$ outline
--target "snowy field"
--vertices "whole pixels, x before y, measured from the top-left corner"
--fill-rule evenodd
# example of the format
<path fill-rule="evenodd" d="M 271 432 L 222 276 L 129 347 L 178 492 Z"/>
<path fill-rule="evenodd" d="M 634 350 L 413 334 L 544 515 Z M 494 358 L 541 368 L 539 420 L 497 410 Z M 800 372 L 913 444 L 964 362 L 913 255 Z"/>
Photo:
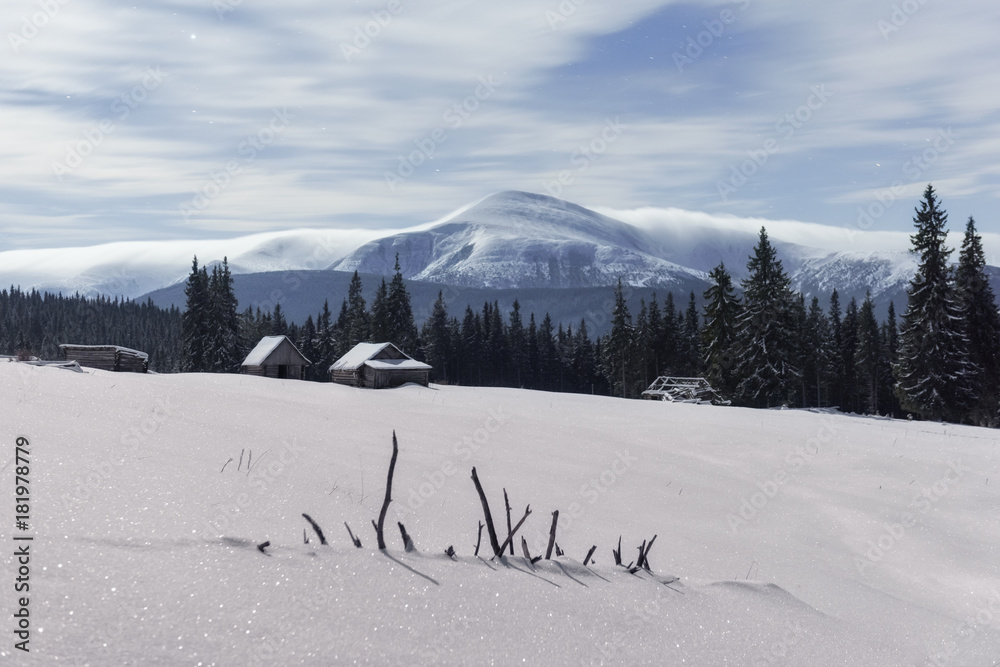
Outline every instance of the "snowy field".
<path fill-rule="evenodd" d="M 86 373 L 0 362 L 2 637 L 0 663 L 37 665 L 487 665 L 995 665 L 1000 657 L 1000 432 L 978 428 L 811 413 L 679 405 L 515 390 L 431 386 L 379 391 L 241 376 Z M 532 511 L 522 530 L 533 555 L 544 551 L 553 510 L 560 510 L 558 541 L 566 556 L 532 566 L 519 555 L 494 563 L 484 530 L 481 559 L 472 556 L 482 510 L 469 474 L 475 465 L 502 533 L 506 487 L 516 521 L 529 503 Z M 16 571 L 14 535 L 32 534 L 30 569 L 30 654 L 15 650 Z M 31 531 L 14 531 L 15 438 L 30 440 Z M 400 449 L 387 527 L 388 552 L 378 552 L 371 524 L 381 505 L 394 428 Z M 620 535 L 626 563 L 652 535 L 651 573 L 631 574 L 613 564 L 612 551 Z M 405 553 L 395 521 L 403 521 L 419 551 Z M 301 513 L 311 514 L 330 541 L 323 547 L 309 528 Z M 364 542 L 360 550 L 351 545 L 344 521 Z M 597 564 L 581 564 L 594 543 Z M 455 561 L 442 553 L 453 544 Z"/>

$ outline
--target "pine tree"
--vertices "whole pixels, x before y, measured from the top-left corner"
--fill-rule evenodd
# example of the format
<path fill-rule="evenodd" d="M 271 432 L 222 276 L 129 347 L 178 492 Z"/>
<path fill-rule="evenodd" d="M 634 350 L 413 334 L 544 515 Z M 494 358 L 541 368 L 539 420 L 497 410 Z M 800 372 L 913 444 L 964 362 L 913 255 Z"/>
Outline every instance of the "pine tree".
<path fill-rule="evenodd" d="M 388 289 L 387 298 L 387 304 L 389 316 L 389 334 L 392 341 L 403 351 L 413 356 L 420 354 L 417 331 L 412 310 L 410 297 L 403 278 L 397 253 L 395 258 L 394 275 Z"/>
<path fill-rule="evenodd" d="M 328 302 L 325 298 L 323 307 L 316 319 L 316 332 L 313 346 L 317 358 L 313 359 L 313 378 L 318 381 L 325 382 L 330 381 L 329 368 L 338 358 L 334 324 Z"/>
<path fill-rule="evenodd" d="M 893 416 L 899 416 L 901 412 L 898 399 L 894 390 L 895 384 L 893 370 L 897 363 L 899 342 L 897 321 L 894 303 L 890 301 L 887 316 L 880 329 L 881 351 L 881 366 L 879 374 L 878 400 L 881 411 Z"/>
<path fill-rule="evenodd" d="M 304 369 L 304 379 L 315 381 L 317 373 L 321 371 L 321 367 L 317 366 L 318 358 L 315 344 L 317 331 L 315 325 L 312 315 L 308 315 L 305 322 L 299 331 L 298 336 L 295 340 L 296 345 L 302 354 L 311 364 Z"/>
<path fill-rule="evenodd" d="M 509 317 L 509 322 L 507 339 L 510 352 L 511 373 L 514 386 L 525 387 L 527 359 L 526 337 L 520 312 L 520 303 L 515 297 Z"/>
<path fill-rule="evenodd" d="M 741 312 L 741 302 L 735 291 L 731 276 L 725 267 L 723 262 L 708 274 L 713 285 L 704 293 L 704 315 L 705 323 L 701 333 L 704 365 L 706 372 L 706 378 L 716 391 L 727 398 L 732 396 L 736 386 L 735 363 L 738 352 L 737 341 L 738 325 Z"/>
<path fill-rule="evenodd" d="M 945 246 L 947 215 L 940 205 L 932 186 L 928 185 L 914 219 L 915 232 L 911 237 L 911 251 L 920 257 L 918 269 L 907 290 L 908 302 L 901 329 L 899 359 L 896 370 L 897 389 L 902 407 L 927 419 L 953 421 L 960 421 L 967 413 L 973 398 L 972 376 L 974 369 L 968 358 L 969 341 L 963 330 L 962 300 L 953 283 L 953 270 L 947 261 L 952 251 Z"/>
<path fill-rule="evenodd" d="M 192 264 L 192 269 L 185 286 L 186 306 L 182 319 L 182 371 L 187 372 L 203 372 L 208 370 L 207 352 L 209 344 L 209 311 L 210 303 L 208 274 L 204 267 L 199 269 L 196 255 Z"/>
<path fill-rule="evenodd" d="M 559 376 L 559 359 L 554 328 L 550 315 L 546 312 L 541 323 L 538 328 L 539 372 L 541 380 L 539 388 L 548 391 L 557 391 Z"/>
<path fill-rule="evenodd" d="M 280 302 L 275 304 L 272 314 L 271 321 L 271 330 L 269 335 L 274 336 L 282 336 L 288 334 L 288 324 L 285 318 Z"/>
<path fill-rule="evenodd" d="M 880 373 L 882 366 L 882 347 L 879 327 L 874 311 L 874 304 L 869 291 L 863 302 L 858 315 L 856 342 L 853 359 L 859 397 L 863 411 L 869 414 L 879 414 L 879 395 Z"/>
<path fill-rule="evenodd" d="M 700 333 L 699 318 L 694 292 L 692 291 L 689 296 L 688 305 L 684 315 L 681 342 L 682 353 L 681 357 L 682 365 L 681 374 L 689 377 L 700 376 L 702 368 L 702 357 Z"/>
<path fill-rule="evenodd" d="M 818 297 L 813 298 L 806 314 L 805 327 L 802 337 L 804 353 L 802 357 L 804 364 L 802 368 L 803 378 L 806 385 L 806 395 L 805 406 L 823 407 L 829 403 L 830 382 L 832 375 L 831 353 L 832 339 L 828 319 L 820 305 Z"/>
<path fill-rule="evenodd" d="M 373 341 L 378 342 L 394 341 L 393 330 L 393 320 L 389 300 L 389 290 L 387 281 L 382 277 L 371 306 L 370 323 L 370 336 Z"/>
<path fill-rule="evenodd" d="M 603 346 L 603 373 L 611 387 L 613 394 L 628 397 L 635 394 L 630 391 L 634 375 L 632 371 L 635 333 L 630 313 L 624 295 L 620 277 L 614 292 L 615 304 L 612 313 L 612 326 Z"/>
<path fill-rule="evenodd" d="M 974 219 L 970 217 L 967 224 L 955 277 L 955 283 L 964 319 L 963 330 L 968 340 L 969 361 L 974 368 L 974 373 L 970 378 L 974 399 L 971 403 L 968 418 L 974 424 L 995 426 L 1000 418 L 1000 321 L 995 296 L 986 273 L 986 261 L 981 239 L 977 231 Z"/>
<path fill-rule="evenodd" d="M 461 329 L 464 355 L 463 374 L 464 381 L 470 385 L 483 386 L 483 358 L 484 352 L 483 347 L 482 324 L 480 316 L 472 310 L 471 306 L 467 306 L 463 319 Z"/>
<path fill-rule="evenodd" d="M 208 291 L 209 304 L 207 313 L 208 321 L 207 346 L 205 364 L 208 371 L 225 373 L 238 372 L 241 360 L 249 350 L 241 347 L 240 340 L 240 330 L 237 300 L 234 293 L 233 278 L 226 257 L 221 266 L 214 266 L 209 282 Z"/>
<path fill-rule="evenodd" d="M 761 227 L 759 240 L 747 264 L 749 275 L 742 283 L 744 295 L 744 310 L 741 317 L 739 330 L 740 354 L 737 364 L 737 374 L 740 378 L 736 391 L 737 398 L 746 405 L 765 407 L 781 405 L 787 402 L 798 383 L 799 371 L 792 365 L 795 356 L 793 310 L 793 295 L 790 288 L 790 280 L 768 239 L 766 229 Z"/>
<path fill-rule="evenodd" d="M 350 282 L 346 304 L 346 319 L 344 323 L 345 328 L 344 333 L 346 340 L 346 347 L 348 351 L 359 343 L 369 341 L 370 335 L 370 323 L 365 300 L 362 293 L 363 289 L 362 282 L 357 271 L 355 271 Z M 406 348 L 401 348 L 406 353 Z"/>
<path fill-rule="evenodd" d="M 830 361 L 832 377 L 831 376 L 830 399 L 835 406 L 844 406 L 844 387 L 843 366 L 839 362 L 843 338 L 843 330 L 842 315 L 838 291 L 834 289 L 831 295 L 829 310 L 830 342 Z"/>
<path fill-rule="evenodd" d="M 425 360 L 433 367 L 432 375 L 435 379 L 449 381 L 448 368 L 452 353 L 448 315 L 442 292 L 440 290 L 438 296 L 433 305 L 431 315 L 425 322 L 423 326 L 423 335 Z"/>
<path fill-rule="evenodd" d="M 841 328 L 840 347 L 836 355 L 835 362 L 838 367 L 838 377 L 841 383 L 841 410 L 856 413 L 861 411 L 861 396 L 855 362 L 855 355 L 858 345 L 859 310 L 856 299 L 852 297 L 845 310 Z"/>

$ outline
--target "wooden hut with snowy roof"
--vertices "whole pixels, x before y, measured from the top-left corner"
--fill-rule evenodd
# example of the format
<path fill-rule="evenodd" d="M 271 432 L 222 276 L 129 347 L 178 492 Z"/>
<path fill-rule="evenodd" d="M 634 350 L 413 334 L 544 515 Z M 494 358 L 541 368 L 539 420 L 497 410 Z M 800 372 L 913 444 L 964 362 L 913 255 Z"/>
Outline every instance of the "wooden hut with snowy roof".
<path fill-rule="evenodd" d="M 60 350 L 63 358 L 66 362 L 75 361 L 81 366 L 116 372 L 135 372 L 144 373 L 148 372 L 149 361 L 147 353 L 132 349 L 115 345 L 94 345 L 60 344 Z"/>
<path fill-rule="evenodd" d="M 287 336 L 265 336 L 248 355 L 241 365 L 241 372 L 245 374 L 282 379 L 304 379 L 304 368 L 311 365 L 310 361 L 303 355 Z"/>
<path fill-rule="evenodd" d="M 389 388 L 408 383 L 414 383 L 427 386 L 429 381 L 430 365 L 414 360 L 391 343 L 359 343 L 330 367 L 329 372 L 333 382 L 359 387 L 376 388 Z"/>

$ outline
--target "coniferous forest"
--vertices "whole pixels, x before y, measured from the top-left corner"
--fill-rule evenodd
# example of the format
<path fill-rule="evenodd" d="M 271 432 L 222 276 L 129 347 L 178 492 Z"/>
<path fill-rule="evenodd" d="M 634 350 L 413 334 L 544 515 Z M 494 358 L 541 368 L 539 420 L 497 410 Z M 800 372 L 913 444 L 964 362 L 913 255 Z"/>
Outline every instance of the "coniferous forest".
<path fill-rule="evenodd" d="M 996 426 L 1000 423 L 1000 315 L 988 280 L 981 239 L 972 218 L 968 220 L 956 266 L 946 245 L 947 215 L 930 185 L 915 212 L 912 250 L 920 260 L 899 318 L 892 303 L 886 320 L 878 322 L 871 297 L 843 304 L 834 290 L 826 308 L 794 291 L 764 228 L 747 263 L 747 277 L 738 284 L 722 263 L 712 271 L 701 309 L 693 293 L 680 305 L 668 291 L 661 304 L 655 295 L 631 314 L 620 282 L 615 288 L 610 333 L 592 339 L 584 318 L 575 326 L 555 325 L 548 314 L 523 313 L 517 301 L 504 313 L 496 302 L 450 314 L 442 294 L 418 331 L 398 261 L 391 280 L 382 279 L 371 304 L 366 303 L 357 272 L 336 312 L 327 300 L 303 323 L 287 323 L 279 302 L 270 313 L 238 306 L 227 261 L 209 271 L 194 260 L 186 286 L 186 311 L 159 309 L 150 303 L 30 294 L 15 288 L 0 293 L 0 348 L 9 355 L 28 350 L 43 358 L 58 358 L 58 342 L 119 344 L 150 352 L 152 369 L 162 372 L 238 372 L 242 360 L 264 335 L 287 335 L 312 362 L 305 379 L 326 382 L 328 366 L 360 341 L 388 341 L 433 366 L 432 381 L 475 386 L 498 386 L 636 397 L 660 375 L 705 377 L 720 394 L 735 405 L 755 407 L 837 407 L 846 412 L 899 416 Z"/>

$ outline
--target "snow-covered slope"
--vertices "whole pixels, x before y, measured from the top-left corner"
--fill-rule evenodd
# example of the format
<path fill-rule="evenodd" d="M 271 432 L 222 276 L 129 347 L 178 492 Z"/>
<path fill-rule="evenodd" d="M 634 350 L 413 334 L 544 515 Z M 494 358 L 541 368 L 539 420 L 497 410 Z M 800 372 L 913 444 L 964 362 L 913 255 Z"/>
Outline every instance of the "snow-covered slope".
<path fill-rule="evenodd" d="M 592 287 L 612 284 L 619 278 L 631 285 L 665 285 L 704 277 L 704 273 L 658 257 L 652 251 L 656 246 L 654 239 L 639 229 L 568 202 L 546 196 L 519 192 L 503 192 L 489 196 L 442 223 L 427 229 L 398 234 L 369 242 L 335 264 L 335 270 L 391 274 L 397 252 L 405 276 L 426 281 L 473 287 Z"/>
<path fill-rule="evenodd" d="M 993 665 L 1000 654 L 1000 555 L 998 432 L 978 428 L 789 411 L 756 411 L 500 389 L 409 386 L 386 392 L 246 376 L 86 374 L 0 362 L 0 430 L 3 503 L 0 612 L 8 621 L 0 662 L 15 665 L 340 665 L 591 665 Z M 557 539 L 566 556 L 531 566 L 518 555 L 501 563 L 472 557 L 481 507 L 469 476 L 474 465 L 502 527 L 504 487 L 518 518 L 529 503 L 532 511 L 522 530 L 533 555 L 544 551 L 554 509 L 560 510 Z M 10 628 L 14 605 L 13 501 L 15 436 L 30 441 L 31 531 L 30 587 L 31 654 L 15 652 Z M 371 523 L 381 506 L 393 429 L 400 439 L 385 553 L 376 551 Z M 652 575 L 632 576 L 611 563 L 619 534 L 626 562 L 653 534 Z M 404 553 L 395 522 L 403 521 L 419 551 Z M 319 545 L 301 514 L 308 513 L 323 529 L 330 545 Z M 597 545 L 596 566 L 580 564 L 591 545 Z M 362 539 L 363 549 L 351 546 L 343 521 Z M 454 562 L 442 553 L 451 544 L 458 554 Z"/>

